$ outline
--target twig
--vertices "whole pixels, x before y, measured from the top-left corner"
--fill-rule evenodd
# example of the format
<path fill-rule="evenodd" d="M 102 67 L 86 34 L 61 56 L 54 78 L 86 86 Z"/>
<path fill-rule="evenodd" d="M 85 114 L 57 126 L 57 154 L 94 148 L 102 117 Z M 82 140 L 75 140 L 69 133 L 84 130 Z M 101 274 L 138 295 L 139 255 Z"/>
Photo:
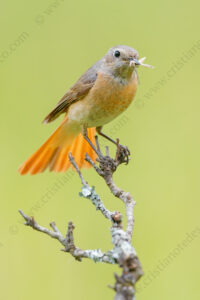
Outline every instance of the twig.
<path fill-rule="evenodd" d="M 130 194 L 125 192 L 121 189 L 117 187 L 113 181 L 113 177 L 109 175 L 105 175 L 104 179 L 110 190 L 114 196 L 122 200 L 124 203 L 126 207 L 127 226 L 126 231 L 129 237 L 129 241 L 131 241 L 132 236 L 133 232 L 134 220 L 133 210 L 136 203 L 133 199 Z"/>
<path fill-rule="evenodd" d="M 87 186 L 87 183 L 84 179 L 75 161 L 71 153 L 70 152 L 68 156 L 71 163 L 74 167 L 80 178 L 83 185 L 83 186 Z"/>
<path fill-rule="evenodd" d="M 46 234 L 52 238 L 57 239 L 64 247 L 65 248 L 60 250 L 70 253 L 76 260 L 81 261 L 82 258 L 87 258 L 92 260 L 95 262 L 101 262 L 113 264 L 117 262 L 115 260 L 113 257 L 112 252 L 108 251 L 107 253 L 103 253 L 102 251 L 98 249 L 92 250 L 83 250 L 75 246 L 74 241 L 73 231 L 75 228 L 72 222 L 68 222 L 68 227 L 66 235 L 66 237 L 63 236 L 57 228 L 55 222 L 50 223 L 51 228 L 52 226 L 53 231 L 38 224 L 33 217 L 30 217 L 25 214 L 22 210 L 19 210 L 19 212 L 26 222 L 24 224 L 31 227 L 35 230 L 39 231 Z"/>

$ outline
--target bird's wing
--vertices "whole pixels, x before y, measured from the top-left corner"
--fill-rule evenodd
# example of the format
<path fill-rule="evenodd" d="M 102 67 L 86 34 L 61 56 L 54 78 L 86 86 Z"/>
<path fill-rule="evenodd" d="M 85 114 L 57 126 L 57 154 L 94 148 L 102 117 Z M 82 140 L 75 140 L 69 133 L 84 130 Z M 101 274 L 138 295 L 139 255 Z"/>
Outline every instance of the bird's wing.
<path fill-rule="evenodd" d="M 99 61 L 86 71 L 79 79 L 66 93 L 61 99 L 58 103 L 56 107 L 47 115 L 43 122 L 48 123 L 54 120 L 61 114 L 67 111 L 67 110 L 71 104 L 75 102 L 83 99 L 94 85 L 97 77 L 97 73 L 101 65 L 102 61 L 103 60 L 99 60 Z"/>

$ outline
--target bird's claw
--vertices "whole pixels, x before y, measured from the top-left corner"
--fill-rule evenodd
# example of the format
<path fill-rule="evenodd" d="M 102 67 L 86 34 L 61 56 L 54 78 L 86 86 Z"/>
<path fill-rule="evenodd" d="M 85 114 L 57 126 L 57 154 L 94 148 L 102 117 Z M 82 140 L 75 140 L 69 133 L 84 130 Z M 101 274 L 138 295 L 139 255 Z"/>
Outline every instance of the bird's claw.
<path fill-rule="evenodd" d="M 116 142 L 117 148 L 115 161 L 120 162 L 118 163 L 123 163 L 128 164 L 128 163 L 130 159 L 130 151 L 127 146 L 124 146 L 119 143 L 119 139 L 117 139 L 117 144 Z"/>

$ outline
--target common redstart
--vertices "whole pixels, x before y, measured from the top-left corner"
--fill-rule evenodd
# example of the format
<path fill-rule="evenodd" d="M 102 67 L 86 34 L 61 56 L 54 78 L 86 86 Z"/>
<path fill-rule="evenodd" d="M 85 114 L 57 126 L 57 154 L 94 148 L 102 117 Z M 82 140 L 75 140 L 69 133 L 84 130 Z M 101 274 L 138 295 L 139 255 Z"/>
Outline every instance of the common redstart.
<path fill-rule="evenodd" d="M 84 160 L 86 152 L 94 162 L 96 159 L 96 154 L 85 138 L 85 132 L 87 132 L 87 136 L 91 143 L 95 145 L 95 131 L 112 141 L 114 141 L 101 132 L 102 127 L 114 119 L 124 111 L 131 103 L 136 93 L 138 82 L 138 78 L 136 68 L 139 66 L 153 67 L 143 63 L 145 58 L 140 59 L 137 51 L 129 46 L 119 45 L 110 49 L 103 58 L 98 61 L 82 75 L 79 79 L 66 93 L 58 103 L 56 107 L 47 115 L 43 122 L 48 123 L 54 120 L 64 113 L 65 117 L 61 124 L 41 147 L 26 161 L 22 165 L 19 169 L 21 175 L 28 173 L 33 174 L 43 172 L 48 166 L 51 171 L 61 172 L 66 171 L 70 166 L 68 155 L 71 151 L 79 168 L 86 167 L 90 167 L 89 163 Z"/>

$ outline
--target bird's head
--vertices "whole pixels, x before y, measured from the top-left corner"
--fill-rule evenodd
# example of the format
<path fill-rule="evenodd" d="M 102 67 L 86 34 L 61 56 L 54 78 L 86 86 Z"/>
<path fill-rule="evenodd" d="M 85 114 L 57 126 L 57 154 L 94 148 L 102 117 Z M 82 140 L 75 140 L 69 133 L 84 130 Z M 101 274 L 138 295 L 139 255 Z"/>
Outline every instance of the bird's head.
<path fill-rule="evenodd" d="M 147 67 L 152 68 L 152 66 L 144 64 L 143 61 L 144 63 L 145 58 L 139 59 L 139 55 L 137 51 L 134 49 L 130 47 L 123 45 L 119 45 L 109 49 L 109 50 L 105 56 L 105 66 L 113 75 L 123 77 L 121 78 L 127 79 L 131 77 L 134 70 L 139 66 L 143 66 Z"/>

